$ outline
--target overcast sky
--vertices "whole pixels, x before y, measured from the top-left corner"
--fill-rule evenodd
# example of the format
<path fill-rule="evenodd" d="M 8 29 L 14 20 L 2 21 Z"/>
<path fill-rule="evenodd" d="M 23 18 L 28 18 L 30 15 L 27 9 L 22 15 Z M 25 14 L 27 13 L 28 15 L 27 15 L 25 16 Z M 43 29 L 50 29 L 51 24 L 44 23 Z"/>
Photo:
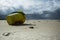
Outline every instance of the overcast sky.
<path fill-rule="evenodd" d="M 60 7 L 60 0 L 0 0 L 0 11 L 3 11 L 5 15 L 6 14 L 5 12 L 7 12 L 8 8 L 9 10 L 14 11 L 15 9 L 19 9 L 21 5 L 25 11 L 27 12 L 26 10 L 30 10 L 30 12 L 41 12 L 45 10 L 54 11 L 55 9 Z M 0 13 L 1 15 L 2 13 Z M 16 8 L 14 9 L 14 8 Z"/>

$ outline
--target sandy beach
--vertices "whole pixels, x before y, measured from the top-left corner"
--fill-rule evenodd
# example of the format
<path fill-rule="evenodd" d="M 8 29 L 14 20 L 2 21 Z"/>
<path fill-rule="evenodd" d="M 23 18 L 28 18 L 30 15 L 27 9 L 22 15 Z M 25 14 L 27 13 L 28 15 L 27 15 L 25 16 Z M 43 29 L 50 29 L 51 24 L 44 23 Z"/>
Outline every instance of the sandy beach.
<path fill-rule="evenodd" d="M 60 40 L 60 20 L 26 20 L 25 23 L 21 25 L 8 25 L 8 24 L 6 20 L 0 20 L 0 40 Z M 30 27 L 33 27 L 33 28 L 30 28 Z M 9 34 L 8 33 L 9 33 Z M 8 35 L 7 34 L 8 34 Z"/>

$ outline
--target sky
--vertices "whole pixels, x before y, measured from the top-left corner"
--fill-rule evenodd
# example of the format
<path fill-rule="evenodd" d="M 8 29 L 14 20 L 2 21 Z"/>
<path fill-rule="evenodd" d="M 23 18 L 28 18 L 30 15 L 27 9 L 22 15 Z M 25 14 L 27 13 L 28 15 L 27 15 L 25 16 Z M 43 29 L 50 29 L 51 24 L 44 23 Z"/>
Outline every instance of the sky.
<path fill-rule="evenodd" d="M 54 13 L 56 9 L 59 9 L 60 7 L 60 0 L 0 0 L 0 15 L 6 15 L 17 10 L 21 10 L 19 9 L 24 10 L 22 11 L 26 14 L 32 14 L 36 12 L 37 13 L 41 14 L 45 14 L 44 11 L 49 11 L 53 13 Z M 49 12 L 47 15 L 49 16 L 50 15 L 51 16 Z M 44 16 L 47 17 L 46 15 Z M 55 14 L 56 14 L 57 13 L 55 13 Z"/>
<path fill-rule="evenodd" d="M 8 13 L 5 13 L 6 12 L 8 11 L 6 10 L 16 11 L 14 10 L 20 9 L 25 9 L 23 10 L 25 13 L 36 12 L 41 12 L 45 10 L 54 11 L 55 9 L 60 7 L 59 3 L 60 5 L 60 0 L 0 0 L 0 10 L 2 11 L 6 14 Z M 2 14 L 1 12 L 0 14 Z M 21 7 L 22 7 L 23 8 L 21 8 Z"/>

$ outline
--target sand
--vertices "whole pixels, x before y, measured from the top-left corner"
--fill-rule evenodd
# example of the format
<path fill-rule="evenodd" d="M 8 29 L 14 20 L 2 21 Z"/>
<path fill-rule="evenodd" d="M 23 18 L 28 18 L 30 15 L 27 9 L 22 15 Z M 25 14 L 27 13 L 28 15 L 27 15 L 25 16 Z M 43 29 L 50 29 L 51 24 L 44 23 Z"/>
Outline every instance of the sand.
<path fill-rule="evenodd" d="M 60 20 L 26 20 L 24 24 L 22 25 L 8 25 L 7 21 L 5 20 L 0 20 L 0 40 L 60 40 Z M 35 28 L 30 28 L 30 27 L 34 27 Z"/>

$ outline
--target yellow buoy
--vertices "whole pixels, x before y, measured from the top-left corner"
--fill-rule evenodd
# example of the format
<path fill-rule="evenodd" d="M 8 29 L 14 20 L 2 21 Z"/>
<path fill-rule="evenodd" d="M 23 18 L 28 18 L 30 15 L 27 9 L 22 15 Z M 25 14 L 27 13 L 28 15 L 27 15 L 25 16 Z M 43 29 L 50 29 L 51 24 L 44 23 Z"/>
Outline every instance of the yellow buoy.
<path fill-rule="evenodd" d="M 12 12 L 14 13 L 10 14 L 6 17 L 6 19 L 8 23 L 8 24 L 12 25 L 13 24 L 23 24 L 25 22 L 26 18 L 24 13 L 22 12 Z"/>

